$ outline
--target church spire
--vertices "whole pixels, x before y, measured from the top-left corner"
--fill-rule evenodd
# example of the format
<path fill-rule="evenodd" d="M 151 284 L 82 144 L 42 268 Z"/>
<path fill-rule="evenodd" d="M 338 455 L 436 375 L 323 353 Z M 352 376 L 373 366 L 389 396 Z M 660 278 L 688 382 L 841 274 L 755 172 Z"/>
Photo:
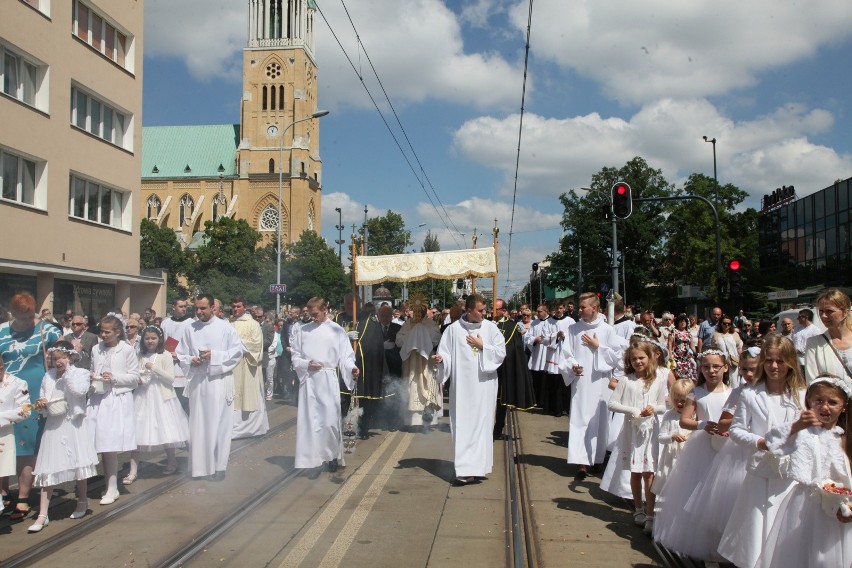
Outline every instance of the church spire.
<path fill-rule="evenodd" d="M 311 0 L 248 0 L 248 47 L 262 48 L 277 47 L 303 47 L 313 55 L 315 47 L 314 26 L 314 17 L 316 10 L 316 4 Z"/>

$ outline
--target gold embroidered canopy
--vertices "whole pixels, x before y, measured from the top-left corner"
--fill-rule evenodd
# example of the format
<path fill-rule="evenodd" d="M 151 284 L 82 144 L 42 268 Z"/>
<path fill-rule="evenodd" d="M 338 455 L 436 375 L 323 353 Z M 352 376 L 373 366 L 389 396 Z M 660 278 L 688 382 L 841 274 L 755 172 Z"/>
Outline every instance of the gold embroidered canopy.
<path fill-rule="evenodd" d="M 494 247 L 484 248 L 378 256 L 356 256 L 355 261 L 355 285 L 367 285 L 390 281 L 399 282 L 415 281 L 427 278 L 446 279 L 493 276 L 497 274 L 496 256 Z"/>

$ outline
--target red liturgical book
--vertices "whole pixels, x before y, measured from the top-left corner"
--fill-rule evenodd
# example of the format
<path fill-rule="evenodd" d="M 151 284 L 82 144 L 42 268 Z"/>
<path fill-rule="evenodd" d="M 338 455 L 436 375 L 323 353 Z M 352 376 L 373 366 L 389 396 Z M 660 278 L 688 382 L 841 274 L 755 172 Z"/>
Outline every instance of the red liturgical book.
<path fill-rule="evenodd" d="M 179 340 L 173 337 L 169 337 L 165 342 L 164 349 L 169 352 L 174 352 L 179 344 Z"/>

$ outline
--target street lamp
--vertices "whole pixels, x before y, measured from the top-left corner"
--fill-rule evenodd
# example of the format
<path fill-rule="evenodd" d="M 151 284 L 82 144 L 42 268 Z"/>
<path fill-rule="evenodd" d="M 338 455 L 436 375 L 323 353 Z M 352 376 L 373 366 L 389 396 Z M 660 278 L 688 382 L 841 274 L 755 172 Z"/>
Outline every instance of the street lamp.
<path fill-rule="evenodd" d="M 339 216 L 339 221 L 335 228 L 337 229 L 339 233 L 338 240 L 336 240 L 336 244 L 338 244 L 339 248 L 339 259 L 342 264 L 342 245 L 345 242 L 342 238 L 342 232 L 344 228 L 342 224 L 342 213 L 341 208 L 337 207 L 335 210 Z"/>
<path fill-rule="evenodd" d="M 324 116 L 328 115 L 330 111 L 324 110 L 320 110 L 315 112 L 308 116 L 290 123 L 281 131 L 279 140 L 278 187 L 278 213 L 277 236 L 277 255 L 276 284 L 280 284 L 281 276 L 281 261 L 282 249 L 281 245 L 282 237 L 282 227 L 283 223 L 282 214 L 283 161 L 283 150 L 284 136 L 288 130 L 296 124 Z M 267 128 L 267 135 L 271 138 L 276 138 L 279 134 L 278 126 L 273 124 Z M 280 293 L 276 293 L 276 315 L 280 315 Z"/>
<path fill-rule="evenodd" d="M 712 139 L 705 135 L 702 139 L 707 143 L 711 143 L 713 147 L 713 157 L 714 179 L 714 201 L 718 204 L 718 186 L 717 171 L 716 148 L 716 143 L 717 141 L 715 137 Z"/>

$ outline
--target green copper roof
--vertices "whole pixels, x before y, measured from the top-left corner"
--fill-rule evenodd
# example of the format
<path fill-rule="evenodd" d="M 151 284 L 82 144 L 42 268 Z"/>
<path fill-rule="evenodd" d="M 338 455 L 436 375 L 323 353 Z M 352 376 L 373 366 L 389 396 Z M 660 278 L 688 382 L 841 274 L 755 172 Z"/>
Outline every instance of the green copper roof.
<path fill-rule="evenodd" d="M 309 9 L 315 10 L 317 9 L 316 2 L 313 0 L 308 0 L 307 4 Z"/>
<path fill-rule="evenodd" d="M 141 177 L 146 180 L 184 178 L 218 178 L 220 173 L 226 177 L 237 175 L 236 166 L 237 149 L 239 142 L 239 124 L 219 125 L 144 127 L 142 139 L 142 166 Z"/>

